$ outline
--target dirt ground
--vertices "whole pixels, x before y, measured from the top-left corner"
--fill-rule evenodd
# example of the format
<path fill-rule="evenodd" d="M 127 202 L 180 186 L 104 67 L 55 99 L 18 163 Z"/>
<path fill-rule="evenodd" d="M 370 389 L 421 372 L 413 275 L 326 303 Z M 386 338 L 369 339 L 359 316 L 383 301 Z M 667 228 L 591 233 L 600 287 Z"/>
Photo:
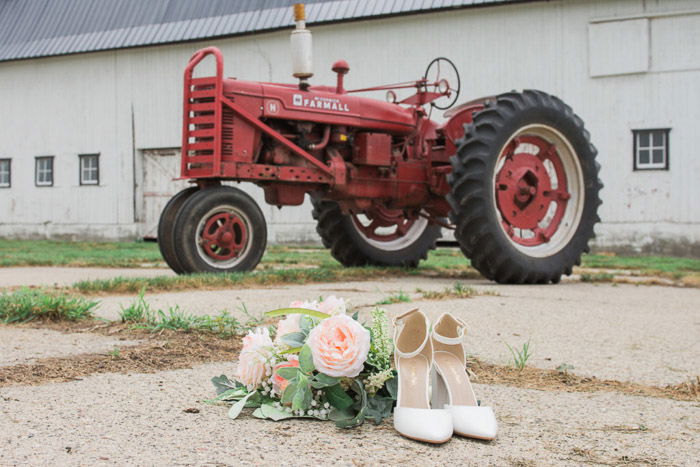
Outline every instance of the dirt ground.
<path fill-rule="evenodd" d="M 400 438 L 387 420 L 380 427 L 368 422 L 357 430 L 341 431 L 329 423 L 304 421 L 264 422 L 245 415 L 232 422 L 226 416 L 227 408 L 201 403 L 214 394 L 209 378 L 224 373 L 232 376 L 235 368 L 231 359 L 185 367 L 164 365 L 153 372 L 104 373 L 97 371 L 69 382 L 0 386 L 0 465 L 43 464 L 78 465 L 309 465 L 328 464 L 353 465 L 401 464 L 414 465 L 696 465 L 700 454 L 700 398 L 688 401 L 633 395 L 612 390 L 587 392 L 557 388 L 530 389 L 501 384 L 476 384 L 477 397 L 495 409 L 500 425 L 499 439 L 491 443 L 456 438 L 440 448 Z M 290 301 L 334 294 L 345 297 L 365 315 L 374 304 L 401 291 L 413 298 L 411 303 L 384 305 L 392 315 L 417 306 L 434 318 L 448 310 L 465 319 L 471 327 L 466 342 L 468 353 L 489 364 L 509 365 L 512 360 L 506 343 L 517 347 L 530 340 L 533 354 L 527 365 L 551 371 L 564 362 L 574 367 L 569 371 L 578 377 L 591 377 L 663 387 L 689 381 L 700 373 L 700 289 L 568 282 L 553 286 L 502 286 L 481 280 L 461 281 L 479 292 L 469 299 L 425 300 L 417 290 L 442 290 L 455 281 L 412 277 L 356 282 L 217 291 L 196 291 L 147 295 L 146 300 L 158 309 L 176 305 L 192 314 L 216 313 L 224 309 L 242 317 L 242 303 L 254 314 L 285 305 Z M 3 370 L 48 357 L 79 358 L 86 354 L 101 354 L 138 344 L 137 340 L 96 333 L 60 333 L 56 330 L 0 327 L 0 364 Z M 15 268 L 0 270 L 0 287 L 74 282 L 81 279 L 125 275 L 123 270 L 62 268 Z M 118 320 L 120 307 L 132 302 L 133 296 L 100 297 L 99 317 Z M 151 276 L 154 270 L 140 270 Z"/>

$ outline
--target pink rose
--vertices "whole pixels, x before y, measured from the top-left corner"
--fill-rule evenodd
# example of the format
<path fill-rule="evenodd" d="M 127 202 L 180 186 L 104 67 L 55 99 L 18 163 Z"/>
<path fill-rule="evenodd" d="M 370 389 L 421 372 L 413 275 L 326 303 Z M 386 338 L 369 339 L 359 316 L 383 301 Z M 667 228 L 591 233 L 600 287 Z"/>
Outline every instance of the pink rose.
<path fill-rule="evenodd" d="M 311 350 L 315 368 L 320 372 L 333 377 L 355 377 L 361 372 L 370 348 L 370 332 L 349 316 L 341 314 L 323 320 L 316 327 L 312 329 L 306 342 Z"/>
<path fill-rule="evenodd" d="M 275 392 L 279 395 L 283 393 L 289 382 L 288 380 L 283 378 L 277 374 L 277 370 L 281 368 L 292 367 L 299 367 L 298 357 L 292 355 L 287 362 L 281 362 L 274 366 L 273 371 L 273 388 Z"/>
<path fill-rule="evenodd" d="M 243 384 L 250 390 L 259 387 L 263 380 L 270 376 L 271 368 L 269 362 L 272 356 L 272 342 L 267 328 L 262 328 L 255 331 L 250 331 L 243 339 L 243 346 L 239 358 L 236 379 Z"/>

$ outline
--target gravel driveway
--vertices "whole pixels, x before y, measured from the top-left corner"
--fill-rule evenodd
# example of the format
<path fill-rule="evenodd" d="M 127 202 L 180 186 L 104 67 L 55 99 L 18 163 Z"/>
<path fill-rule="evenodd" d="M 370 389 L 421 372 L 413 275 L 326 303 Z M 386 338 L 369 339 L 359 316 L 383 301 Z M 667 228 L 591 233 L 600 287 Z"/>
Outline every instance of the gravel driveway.
<path fill-rule="evenodd" d="M 222 373 L 233 375 L 234 363 L 221 361 L 182 370 L 166 370 L 153 374 L 94 374 L 77 381 L 31 386 L 0 387 L 0 465 L 265 465 L 269 464 L 412 465 L 582 465 L 648 464 L 653 465 L 695 465 L 700 455 L 700 403 L 629 395 L 616 392 L 566 392 L 480 384 L 475 386 L 479 399 L 495 408 L 500 425 L 499 437 L 493 444 L 458 438 L 439 448 L 403 439 L 394 432 L 390 421 L 375 427 L 371 422 L 356 430 L 340 431 L 330 423 L 303 421 L 268 422 L 245 415 L 233 422 L 226 417 L 226 408 L 200 402 L 213 394 L 209 379 Z M 195 314 L 217 313 L 224 308 L 240 317 L 243 302 L 253 314 L 288 304 L 290 300 L 332 295 L 347 297 L 365 315 L 374 304 L 403 290 L 414 302 L 385 305 L 392 315 L 417 305 L 434 318 L 447 309 L 465 319 L 471 327 L 466 341 L 468 352 L 487 362 L 509 364 L 510 354 L 505 343 L 518 346 L 530 339 L 533 355 L 528 364 L 550 370 L 565 362 L 579 375 L 662 386 L 682 382 L 700 374 L 700 290 L 667 287 L 600 284 L 569 282 L 553 286 L 502 286 L 484 281 L 461 281 L 481 293 L 470 299 L 424 300 L 416 290 L 443 290 L 455 281 L 412 277 L 369 281 L 217 291 L 193 291 L 147 295 L 145 299 L 157 309 L 176 305 Z M 70 335 L 42 329 L 0 328 L 0 365 L 10 365 L 36 358 L 108 351 L 131 343 L 89 334 Z M 61 268 L 34 268 L 34 274 L 22 272 L 18 277 L 33 277 L 29 284 L 66 283 L 97 274 L 92 270 Z M 134 296 L 100 297 L 99 315 L 114 320 Z M 13 269 L 0 270 L 0 284 L 12 285 Z M 98 270 L 101 278 L 123 275 L 123 270 Z"/>

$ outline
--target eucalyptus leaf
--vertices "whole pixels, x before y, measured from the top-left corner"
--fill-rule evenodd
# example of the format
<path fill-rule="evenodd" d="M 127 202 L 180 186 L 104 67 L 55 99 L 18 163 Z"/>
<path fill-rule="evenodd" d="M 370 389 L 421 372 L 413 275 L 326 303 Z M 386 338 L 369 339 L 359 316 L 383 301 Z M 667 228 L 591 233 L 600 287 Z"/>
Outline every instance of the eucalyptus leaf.
<path fill-rule="evenodd" d="M 353 398 L 348 395 L 342 388 L 339 384 L 335 384 L 337 385 L 326 387 L 324 392 L 329 403 L 334 407 L 338 409 L 343 410 L 348 408 L 352 406 L 353 402 Z"/>
<path fill-rule="evenodd" d="M 395 402 L 393 398 L 389 397 L 376 396 L 367 399 L 367 408 L 365 413 L 365 417 L 374 419 L 375 424 L 380 424 L 383 419 L 391 416 L 393 407 Z"/>
<path fill-rule="evenodd" d="M 302 315 L 300 318 L 299 322 L 299 326 L 302 330 L 307 335 L 314 326 L 316 324 L 315 320 L 311 317 L 307 315 Z"/>
<path fill-rule="evenodd" d="M 299 372 L 299 368 L 295 367 L 282 367 L 277 370 L 276 373 L 278 375 L 286 380 L 291 380 L 297 376 Z"/>
<path fill-rule="evenodd" d="M 398 378 L 395 374 L 395 376 L 385 382 L 385 385 L 387 390 L 391 397 L 395 400 L 397 399 L 398 391 Z"/>
<path fill-rule="evenodd" d="M 272 420 L 277 421 L 294 417 L 294 415 L 282 408 L 278 408 L 271 404 L 263 404 L 260 408 L 261 413 L 264 417 Z"/>
<path fill-rule="evenodd" d="M 315 368 L 313 361 L 312 351 L 308 345 L 304 345 L 301 350 L 299 354 L 299 363 L 301 371 L 309 375 Z"/>
<path fill-rule="evenodd" d="M 299 380 L 297 389 L 292 399 L 292 410 L 307 410 L 310 404 L 312 396 L 311 389 L 308 378 L 303 374 L 299 374 Z"/>
<path fill-rule="evenodd" d="M 244 388 L 238 388 L 234 389 L 230 389 L 226 391 L 219 394 L 216 398 L 203 401 L 206 403 L 211 404 L 222 401 L 230 401 L 237 400 L 243 397 L 247 394 L 247 390 Z"/>
<path fill-rule="evenodd" d="M 252 416 L 256 418 L 263 419 L 268 418 L 263 414 L 262 409 L 262 405 L 252 412 Z"/>
<path fill-rule="evenodd" d="M 356 321 L 358 320 L 359 316 L 359 311 L 356 311 L 356 312 L 352 314 L 352 319 Z"/>
<path fill-rule="evenodd" d="M 239 382 L 235 381 L 231 381 L 228 377 L 224 375 L 219 375 L 221 376 L 211 378 L 211 380 L 216 389 L 217 394 L 220 394 L 224 392 L 229 390 L 238 388 L 243 386 Z"/>
<path fill-rule="evenodd" d="M 360 380 L 353 380 L 353 389 L 360 397 L 360 401 L 357 405 L 359 409 L 354 418 L 341 420 L 336 421 L 336 426 L 340 428 L 351 428 L 359 426 L 363 424 L 367 408 L 367 395 L 363 385 Z"/>
<path fill-rule="evenodd" d="M 338 378 L 332 377 L 322 373 L 317 373 L 311 381 L 311 385 L 316 389 L 320 389 L 338 384 L 339 380 Z"/>
<path fill-rule="evenodd" d="M 230 409 L 228 413 L 229 418 L 233 419 L 237 418 L 240 413 L 246 404 L 249 398 L 258 393 L 257 391 L 253 391 L 240 400 L 233 404 Z"/>
<path fill-rule="evenodd" d="M 274 317 L 283 315 L 294 314 L 299 314 L 306 315 L 318 318 L 323 319 L 330 317 L 330 315 L 314 310 L 307 309 L 301 308 L 283 308 L 280 309 L 269 311 L 265 313 L 265 316 L 270 317 Z"/>
<path fill-rule="evenodd" d="M 285 404 L 292 402 L 293 397 L 297 390 L 298 386 L 298 379 L 296 378 L 291 380 L 285 389 L 282 395 L 281 402 Z"/>
<path fill-rule="evenodd" d="M 286 334 L 281 337 L 282 342 L 290 347 L 294 348 L 303 346 L 306 339 L 306 335 L 302 332 L 295 332 Z"/>

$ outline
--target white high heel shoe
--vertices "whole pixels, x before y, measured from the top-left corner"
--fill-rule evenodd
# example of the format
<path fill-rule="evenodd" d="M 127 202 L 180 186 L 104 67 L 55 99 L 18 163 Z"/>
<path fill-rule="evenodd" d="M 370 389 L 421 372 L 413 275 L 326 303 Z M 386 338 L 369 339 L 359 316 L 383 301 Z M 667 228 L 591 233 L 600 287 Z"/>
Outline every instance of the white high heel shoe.
<path fill-rule="evenodd" d="M 444 313 L 438 319 L 433 326 L 431 338 L 434 348 L 434 370 L 431 375 L 432 383 L 432 405 L 434 409 L 443 408 L 451 414 L 454 433 L 468 437 L 485 440 L 493 440 L 497 434 L 497 422 L 492 408 L 479 406 L 466 370 L 466 357 L 463 345 L 463 338 L 466 332 L 466 324 L 449 313 Z"/>
<path fill-rule="evenodd" d="M 402 435 L 411 439 L 437 444 L 445 443 L 451 438 L 453 430 L 451 414 L 446 410 L 430 409 L 429 384 L 433 353 L 427 317 L 418 308 L 398 316 L 394 320 L 395 364 L 399 378 L 397 404 L 394 410 L 394 427 Z"/>

